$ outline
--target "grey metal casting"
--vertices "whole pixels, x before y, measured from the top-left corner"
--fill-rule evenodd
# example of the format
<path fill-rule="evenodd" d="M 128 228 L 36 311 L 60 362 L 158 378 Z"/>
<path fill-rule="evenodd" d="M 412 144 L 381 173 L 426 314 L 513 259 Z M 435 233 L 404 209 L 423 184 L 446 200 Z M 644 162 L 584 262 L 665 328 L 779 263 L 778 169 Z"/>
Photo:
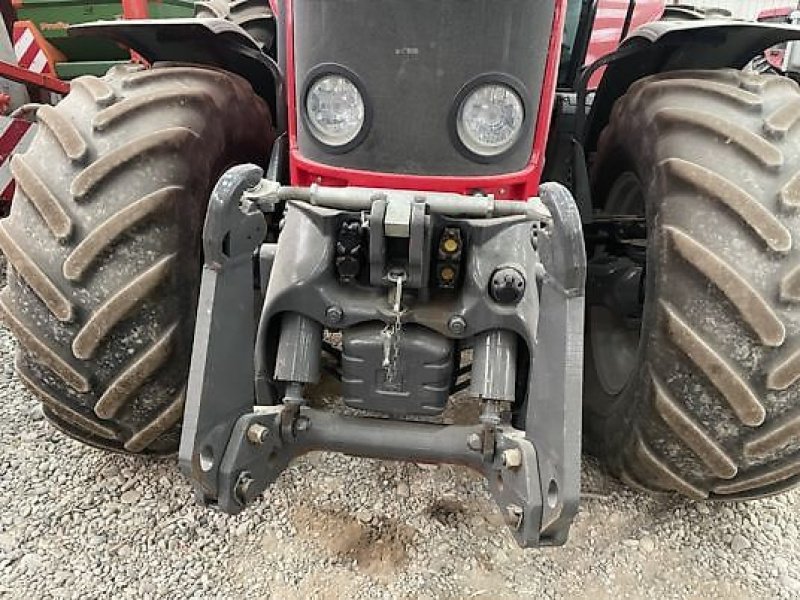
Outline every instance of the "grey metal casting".
<path fill-rule="evenodd" d="M 474 398 L 511 402 L 515 401 L 517 344 L 517 337 L 510 331 L 497 329 L 489 331 L 476 336 L 474 343 L 470 393 Z"/>
<path fill-rule="evenodd" d="M 385 341 L 384 326 L 376 324 L 360 324 L 343 331 L 342 370 L 342 393 L 345 404 L 354 408 L 374 410 L 399 416 L 410 414 L 437 415 L 443 411 L 450 393 L 455 358 L 453 345 L 446 337 L 416 325 L 407 325 L 398 342 L 398 351 L 400 358 L 406 365 L 404 376 L 394 383 L 381 376 Z"/>
<path fill-rule="evenodd" d="M 446 194 L 351 188 L 286 188 L 262 179 L 258 167 L 242 166 L 229 170 L 214 191 L 203 238 L 206 252 L 180 462 L 192 479 L 200 501 L 234 514 L 244 508 L 298 455 L 317 449 L 385 459 L 461 464 L 482 472 L 517 542 L 523 546 L 563 543 L 578 504 L 581 365 L 585 260 L 579 213 L 569 192 L 559 184 L 542 185 L 542 198 L 520 203 Z M 331 326 L 342 333 L 341 370 L 345 403 L 386 417 L 345 416 L 307 407 L 303 387 L 319 378 L 323 329 Z M 459 359 L 463 349 L 473 349 L 471 396 L 483 406 L 480 421 L 469 427 L 404 421 L 401 417 L 414 414 L 434 416 L 442 412 L 462 368 Z M 336 265 L 338 235 L 363 236 L 365 250 L 347 257 L 364 262 L 358 276 L 341 277 Z M 490 293 L 492 273 L 509 268 L 525 281 L 513 303 L 499 301 Z M 267 223 L 260 210 L 271 211 L 287 201 L 278 243 L 260 245 Z M 265 290 L 257 325 L 254 300 L 258 289 Z M 430 264 L 453 265 L 446 278 Z M 253 281 L 254 264 L 261 280 Z M 516 429 L 508 419 L 516 413 Z"/>
<path fill-rule="evenodd" d="M 262 175 L 261 169 L 252 165 L 234 166 L 222 176 L 213 190 L 205 222 L 203 241 L 205 264 L 203 268 L 179 457 L 181 470 L 190 477 L 200 502 L 213 502 L 217 495 L 217 479 L 220 462 L 236 419 L 253 407 L 253 352 L 256 332 L 253 272 L 253 257 L 267 229 L 263 215 L 251 202 L 238 202 L 245 190 L 258 184 Z"/>

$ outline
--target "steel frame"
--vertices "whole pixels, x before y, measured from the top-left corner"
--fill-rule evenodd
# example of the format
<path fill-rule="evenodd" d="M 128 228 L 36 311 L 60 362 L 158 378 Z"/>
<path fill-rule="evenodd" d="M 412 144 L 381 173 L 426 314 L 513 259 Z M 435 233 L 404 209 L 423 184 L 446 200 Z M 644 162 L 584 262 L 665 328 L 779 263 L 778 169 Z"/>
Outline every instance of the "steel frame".
<path fill-rule="evenodd" d="M 256 327 L 254 288 L 266 288 L 261 323 L 283 313 L 282 294 L 312 324 L 325 322 L 325 312 L 315 313 L 314 281 L 302 281 L 303 271 L 284 261 L 297 253 L 290 245 L 281 251 L 282 240 L 304 239 L 306 245 L 317 246 L 298 225 L 301 213 L 325 220 L 346 208 L 353 210 L 370 208 L 387 190 L 308 188 L 288 188 L 262 178 L 262 170 L 250 164 L 232 168 L 220 179 L 212 195 L 204 233 L 205 257 L 180 453 L 181 468 L 191 478 L 199 501 L 233 514 L 240 511 L 278 477 L 294 458 L 311 450 L 326 450 L 374 458 L 464 465 L 484 475 L 516 541 L 522 546 L 564 544 L 579 501 L 582 362 L 585 258 L 579 212 L 568 190 L 557 184 L 543 184 L 539 198 L 526 203 L 486 200 L 486 206 L 520 215 L 470 220 L 474 226 L 520 232 L 534 249 L 526 271 L 534 275 L 535 315 L 525 324 L 523 313 L 512 311 L 488 327 L 514 327 L 535 358 L 530 365 L 525 405 L 521 409 L 521 424 L 516 427 L 500 419 L 462 426 L 341 415 L 308 407 L 302 397 L 302 382 L 314 380 L 319 347 L 285 333 L 294 326 Z M 427 203 L 429 211 L 470 211 L 481 199 L 419 192 L 417 204 Z M 296 204 L 277 243 L 261 244 L 266 228 L 264 217 L 287 202 Z M 256 359 L 266 338 L 256 336 L 259 329 L 268 332 L 266 343 L 280 334 L 279 351 L 291 357 L 270 368 Z M 350 319 L 375 319 L 379 313 L 360 314 L 357 301 L 345 305 Z M 280 275 L 292 271 L 292 289 L 305 288 L 303 301 L 298 302 Z M 473 373 L 473 389 L 490 390 L 497 387 L 491 376 L 477 383 Z M 337 293 L 325 282 L 317 284 L 323 296 Z M 263 282 L 253 281 L 254 257 Z M 528 240 L 533 222 L 546 223 Z M 504 367 L 487 361 L 488 372 Z M 286 386 L 275 387 L 275 379 L 286 379 Z M 473 313 L 464 313 L 472 323 Z"/>

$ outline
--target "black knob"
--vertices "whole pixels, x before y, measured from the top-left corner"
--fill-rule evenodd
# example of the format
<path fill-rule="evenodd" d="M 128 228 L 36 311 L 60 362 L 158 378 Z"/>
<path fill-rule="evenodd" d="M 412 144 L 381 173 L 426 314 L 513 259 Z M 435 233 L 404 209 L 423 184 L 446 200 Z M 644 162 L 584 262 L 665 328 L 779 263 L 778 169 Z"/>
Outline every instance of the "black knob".
<path fill-rule="evenodd" d="M 514 304 L 519 302 L 524 295 L 526 284 L 525 278 L 517 269 L 510 267 L 502 267 L 493 272 L 490 282 L 490 296 L 497 302 L 501 304 Z"/>

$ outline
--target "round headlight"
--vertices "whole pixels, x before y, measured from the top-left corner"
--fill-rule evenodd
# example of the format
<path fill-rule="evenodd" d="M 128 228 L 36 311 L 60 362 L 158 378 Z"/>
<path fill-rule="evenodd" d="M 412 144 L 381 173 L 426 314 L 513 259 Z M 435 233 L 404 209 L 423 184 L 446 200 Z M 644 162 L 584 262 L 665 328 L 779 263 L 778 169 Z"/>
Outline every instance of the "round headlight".
<path fill-rule="evenodd" d="M 335 147 L 343 146 L 354 140 L 363 127 L 365 118 L 365 107 L 363 99 L 354 83 L 344 76 L 336 74 L 328 74 L 317 78 L 309 87 L 306 97 L 306 117 L 312 133 L 323 144 Z"/>
<path fill-rule="evenodd" d="M 467 149 L 480 156 L 493 157 L 506 151 L 515 143 L 521 132 L 525 115 L 522 101 L 517 93 L 509 86 L 501 83 L 491 83 L 478 86 L 466 95 L 460 105 L 456 122 L 458 137 Z"/>

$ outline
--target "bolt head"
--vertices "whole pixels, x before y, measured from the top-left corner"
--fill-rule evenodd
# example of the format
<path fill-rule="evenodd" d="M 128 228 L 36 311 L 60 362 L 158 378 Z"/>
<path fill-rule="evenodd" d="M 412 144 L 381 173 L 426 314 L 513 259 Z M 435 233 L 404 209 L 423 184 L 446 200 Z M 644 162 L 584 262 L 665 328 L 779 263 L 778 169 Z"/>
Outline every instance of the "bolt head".
<path fill-rule="evenodd" d="M 247 495 L 250 487 L 254 481 L 252 474 L 248 471 L 242 471 L 238 477 L 234 489 L 234 495 L 237 501 L 238 501 L 243 505 L 247 503 Z"/>
<path fill-rule="evenodd" d="M 522 455 L 521 451 L 517 448 L 507 449 L 508 450 L 503 451 L 502 456 L 502 461 L 504 466 L 508 468 L 518 468 L 522 463 Z"/>
<path fill-rule="evenodd" d="M 470 449 L 474 451 L 480 451 L 482 448 L 482 441 L 481 436 L 477 433 L 473 433 L 468 436 L 467 444 Z"/>
<path fill-rule="evenodd" d="M 268 439 L 270 435 L 269 428 L 259 423 L 254 423 L 247 428 L 247 439 L 252 443 L 258 445 L 264 444 Z"/>
<path fill-rule="evenodd" d="M 521 527 L 524 513 L 522 507 L 514 504 L 511 504 L 506 507 L 505 514 L 505 521 L 508 526 L 516 530 Z"/>
<path fill-rule="evenodd" d="M 457 240 L 451 237 L 452 238 L 447 238 L 442 241 L 442 250 L 446 253 L 451 254 L 456 252 L 459 248 L 459 244 Z"/>
<path fill-rule="evenodd" d="M 454 334 L 459 335 L 463 334 L 466 329 L 467 324 L 465 320 L 462 316 L 458 315 L 453 315 L 448 322 L 448 327 L 450 331 Z"/>
<path fill-rule="evenodd" d="M 326 313 L 326 317 L 329 323 L 335 324 L 339 323 L 343 320 L 344 316 L 344 312 L 342 308 L 338 306 L 334 305 L 327 308 Z"/>

